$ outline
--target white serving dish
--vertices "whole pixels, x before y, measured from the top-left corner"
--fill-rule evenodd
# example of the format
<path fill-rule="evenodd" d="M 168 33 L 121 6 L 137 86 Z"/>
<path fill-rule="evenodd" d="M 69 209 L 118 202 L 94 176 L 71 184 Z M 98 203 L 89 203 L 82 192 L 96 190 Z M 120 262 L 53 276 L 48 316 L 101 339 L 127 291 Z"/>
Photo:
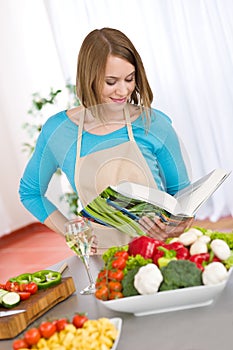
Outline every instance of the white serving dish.
<path fill-rule="evenodd" d="M 120 318 L 111 318 L 110 321 L 116 328 L 118 331 L 118 335 L 111 350 L 116 350 L 117 348 L 117 347 L 120 337 L 122 326 L 122 319 Z"/>
<path fill-rule="evenodd" d="M 201 307 L 210 305 L 220 294 L 226 286 L 227 280 L 218 284 L 209 286 L 199 286 L 160 292 L 150 295 L 141 295 L 112 300 L 104 301 L 98 300 L 107 308 L 118 312 L 131 313 L 137 316 L 142 316 L 160 313 L 193 308 Z M 230 276 L 230 270 L 229 273 Z"/>

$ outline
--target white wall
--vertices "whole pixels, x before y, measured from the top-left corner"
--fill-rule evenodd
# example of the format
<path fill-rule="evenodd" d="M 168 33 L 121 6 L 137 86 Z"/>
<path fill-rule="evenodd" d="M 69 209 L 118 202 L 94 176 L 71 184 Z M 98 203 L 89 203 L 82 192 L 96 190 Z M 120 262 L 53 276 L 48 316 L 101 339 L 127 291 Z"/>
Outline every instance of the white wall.
<path fill-rule="evenodd" d="M 1 48 L 0 63 L 1 70 L 0 89 L 0 120 L 1 124 L 0 133 L 0 159 L 1 163 L 0 182 L 0 210 L 1 214 L 0 227 L 0 235 L 18 228 L 35 220 L 25 209 L 20 203 L 18 195 L 18 190 L 19 180 L 22 174 L 27 158 L 22 151 L 22 144 L 27 136 L 21 126 L 28 118 L 27 112 L 31 105 L 31 93 L 38 91 L 48 93 L 50 86 L 60 88 L 64 83 L 46 13 L 43 5 L 43 1 L 37 0 L 2 0 L 0 14 L 0 44 Z"/>

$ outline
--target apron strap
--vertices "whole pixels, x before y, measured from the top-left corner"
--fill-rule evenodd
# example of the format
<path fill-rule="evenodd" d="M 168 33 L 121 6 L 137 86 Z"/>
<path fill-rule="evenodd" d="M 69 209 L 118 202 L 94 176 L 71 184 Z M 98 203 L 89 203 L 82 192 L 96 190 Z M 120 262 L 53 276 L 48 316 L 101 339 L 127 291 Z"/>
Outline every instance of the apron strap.
<path fill-rule="evenodd" d="M 130 118 L 130 115 L 129 110 L 127 105 L 124 109 L 124 114 L 126 122 L 127 129 L 129 138 L 129 140 L 135 142 L 134 136 L 133 135 L 132 126 Z"/>
<path fill-rule="evenodd" d="M 78 131 L 77 150 L 76 162 L 77 164 L 80 158 L 81 150 L 82 135 L 84 122 L 85 112 L 85 110 L 80 117 L 79 122 Z M 130 115 L 128 107 L 125 107 L 123 113 L 124 111 L 124 115 L 126 123 L 129 140 L 135 142 L 134 135 L 133 137 L 132 125 L 130 119 Z"/>

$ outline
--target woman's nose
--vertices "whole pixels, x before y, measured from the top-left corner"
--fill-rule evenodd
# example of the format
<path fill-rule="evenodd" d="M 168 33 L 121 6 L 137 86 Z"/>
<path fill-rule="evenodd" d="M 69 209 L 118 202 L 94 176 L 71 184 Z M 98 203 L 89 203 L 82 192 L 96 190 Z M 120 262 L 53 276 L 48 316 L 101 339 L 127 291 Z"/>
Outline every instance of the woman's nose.
<path fill-rule="evenodd" d="M 116 93 L 121 96 L 123 96 L 127 95 L 128 91 L 128 89 L 127 84 L 126 84 L 123 82 L 119 82 L 116 89 Z"/>

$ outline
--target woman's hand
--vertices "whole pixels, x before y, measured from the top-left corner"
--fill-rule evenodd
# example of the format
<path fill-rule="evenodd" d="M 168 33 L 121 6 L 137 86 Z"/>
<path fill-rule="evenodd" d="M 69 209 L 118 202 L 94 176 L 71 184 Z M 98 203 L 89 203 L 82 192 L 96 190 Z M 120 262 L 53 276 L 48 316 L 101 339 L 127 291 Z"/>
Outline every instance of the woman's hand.
<path fill-rule="evenodd" d="M 183 233 L 185 229 L 189 228 L 192 224 L 195 218 L 191 218 L 184 221 L 181 221 L 179 225 L 175 226 L 169 226 L 162 222 L 160 218 L 157 215 L 153 218 L 148 218 L 146 215 L 139 220 L 139 223 L 143 231 L 145 231 L 148 236 L 161 240 L 165 240 L 170 237 L 176 237 Z"/>

